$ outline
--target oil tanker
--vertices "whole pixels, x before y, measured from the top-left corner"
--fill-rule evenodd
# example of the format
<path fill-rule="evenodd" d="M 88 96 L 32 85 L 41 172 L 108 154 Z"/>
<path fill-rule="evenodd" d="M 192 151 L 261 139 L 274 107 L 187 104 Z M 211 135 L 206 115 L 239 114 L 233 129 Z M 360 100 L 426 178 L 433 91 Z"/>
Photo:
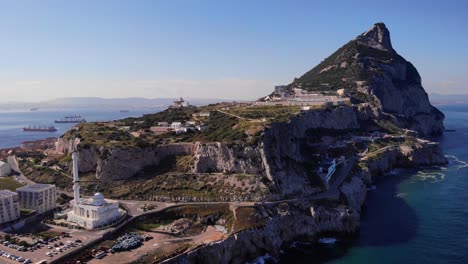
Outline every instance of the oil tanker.
<path fill-rule="evenodd" d="M 56 120 L 55 119 L 55 123 L 82 123 L 87 121 L 79 115 L 68 115 L 70 116 L 65 116 L 65 118 L 64 119 Z"/>
<path fill-rule="evenodd" d="M 55 132 L 58 130 L 53 126 L 27 126 L 29 127 L 24 127 L 23 130 L 25 132 Z"/>

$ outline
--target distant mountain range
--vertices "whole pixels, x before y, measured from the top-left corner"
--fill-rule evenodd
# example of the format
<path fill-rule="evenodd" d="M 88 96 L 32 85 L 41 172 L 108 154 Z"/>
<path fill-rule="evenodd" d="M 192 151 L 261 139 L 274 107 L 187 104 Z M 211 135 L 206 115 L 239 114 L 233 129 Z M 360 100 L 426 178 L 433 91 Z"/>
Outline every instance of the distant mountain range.
<path fill-rule="evenodd" d="M 114 108 L 123 109 L 142 108 L 163 108 L 172 104 L 174 100 L 179 98 L 159 98 L 153 99 L 133 97 L 135 98 L 110 98 L 88 97 L 70 97 L 68 98 L 60 98 L 36 103 L 18 102 L 0 103 L 0 110 L 15 110 L 35 108 Z M 230 101 L 232 100 L 209 98 L 183 98 L 193 105 L 202 105 L 226 101 Z"/>
<path fill-rule="evenodd" d="M 429 96 L 431 103 L 435 105 L 439 105 L 458 104 L 468 104 L 468 94 L 445 94 L 431 93 Z"/>

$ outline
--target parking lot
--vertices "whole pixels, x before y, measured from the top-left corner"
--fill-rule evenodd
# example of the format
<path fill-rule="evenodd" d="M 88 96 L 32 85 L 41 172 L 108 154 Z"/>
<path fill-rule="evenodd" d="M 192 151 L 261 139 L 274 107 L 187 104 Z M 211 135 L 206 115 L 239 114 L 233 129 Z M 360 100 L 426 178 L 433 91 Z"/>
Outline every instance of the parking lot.
<path fill-rule="evenodd" d="M 70 237 L 57 236 L 42 243 L 38 243 L 37 249 L 32 248 L 28 251 L 20 251 L 14 246 L 8 245 L 5 243 L 0 244 L 0 263 L 25 263 L 26 260 L 31 260 L 27 263 L 36 263 L 42 260 L 46 260 L 49 263 L 66 254 L 78 250 L 86 244 L 101 236 L 101 232 L 91 232 L 83 230 L 73 230 L 58 228 L 54 228 L 53 231 L 58 233 L 65 232 L 69 233 Z M 16 257 L 20 257 L 19 261 L 13 259 Z M 8 259 L 8 255 L 14 255 L 15 257 L 12 256 Z"/>

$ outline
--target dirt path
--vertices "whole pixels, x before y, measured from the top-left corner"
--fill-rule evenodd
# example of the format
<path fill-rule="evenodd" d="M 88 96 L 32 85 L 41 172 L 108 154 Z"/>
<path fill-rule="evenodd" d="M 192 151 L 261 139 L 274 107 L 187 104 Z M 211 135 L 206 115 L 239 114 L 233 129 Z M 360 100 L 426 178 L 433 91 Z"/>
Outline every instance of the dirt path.
<path fill-rule="evenodd" d="M 161 252 L 170 252 L 177 249 L 178 245 L 181 243 L 187 243 L 195 245 L 199 245 L 211 243 L 225 238 L 225 234 L 216 231 L 214 227 L 208 225 L 207 230 L 196 236 L 175 238 L 172 235 L 159 233 L 147 233 L 154 237 L 153 239 L 146 242 L 140 247 L 130 251 L 110 254 L 102 259 L 94 259 L 87 263 L 92 264 L 104 264 L 127 263 L 133 262 L 139 259 L 140 257 L 150 255 L 157 250 Z"/>

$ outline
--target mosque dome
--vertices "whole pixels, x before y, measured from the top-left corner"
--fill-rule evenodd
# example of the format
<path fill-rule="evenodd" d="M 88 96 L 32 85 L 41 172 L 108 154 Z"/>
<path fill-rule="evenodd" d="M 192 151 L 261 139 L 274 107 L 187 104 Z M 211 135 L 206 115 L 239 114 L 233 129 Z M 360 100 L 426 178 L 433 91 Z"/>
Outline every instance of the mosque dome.
<path fill-rule="evenodd" d="M 93 204 L 96 205 L 100 206 L 104 204 L 105 204 L 104 196 L 103 194 L 98 192 L 99 193 L 95 193 L 93 197 Z"/>

